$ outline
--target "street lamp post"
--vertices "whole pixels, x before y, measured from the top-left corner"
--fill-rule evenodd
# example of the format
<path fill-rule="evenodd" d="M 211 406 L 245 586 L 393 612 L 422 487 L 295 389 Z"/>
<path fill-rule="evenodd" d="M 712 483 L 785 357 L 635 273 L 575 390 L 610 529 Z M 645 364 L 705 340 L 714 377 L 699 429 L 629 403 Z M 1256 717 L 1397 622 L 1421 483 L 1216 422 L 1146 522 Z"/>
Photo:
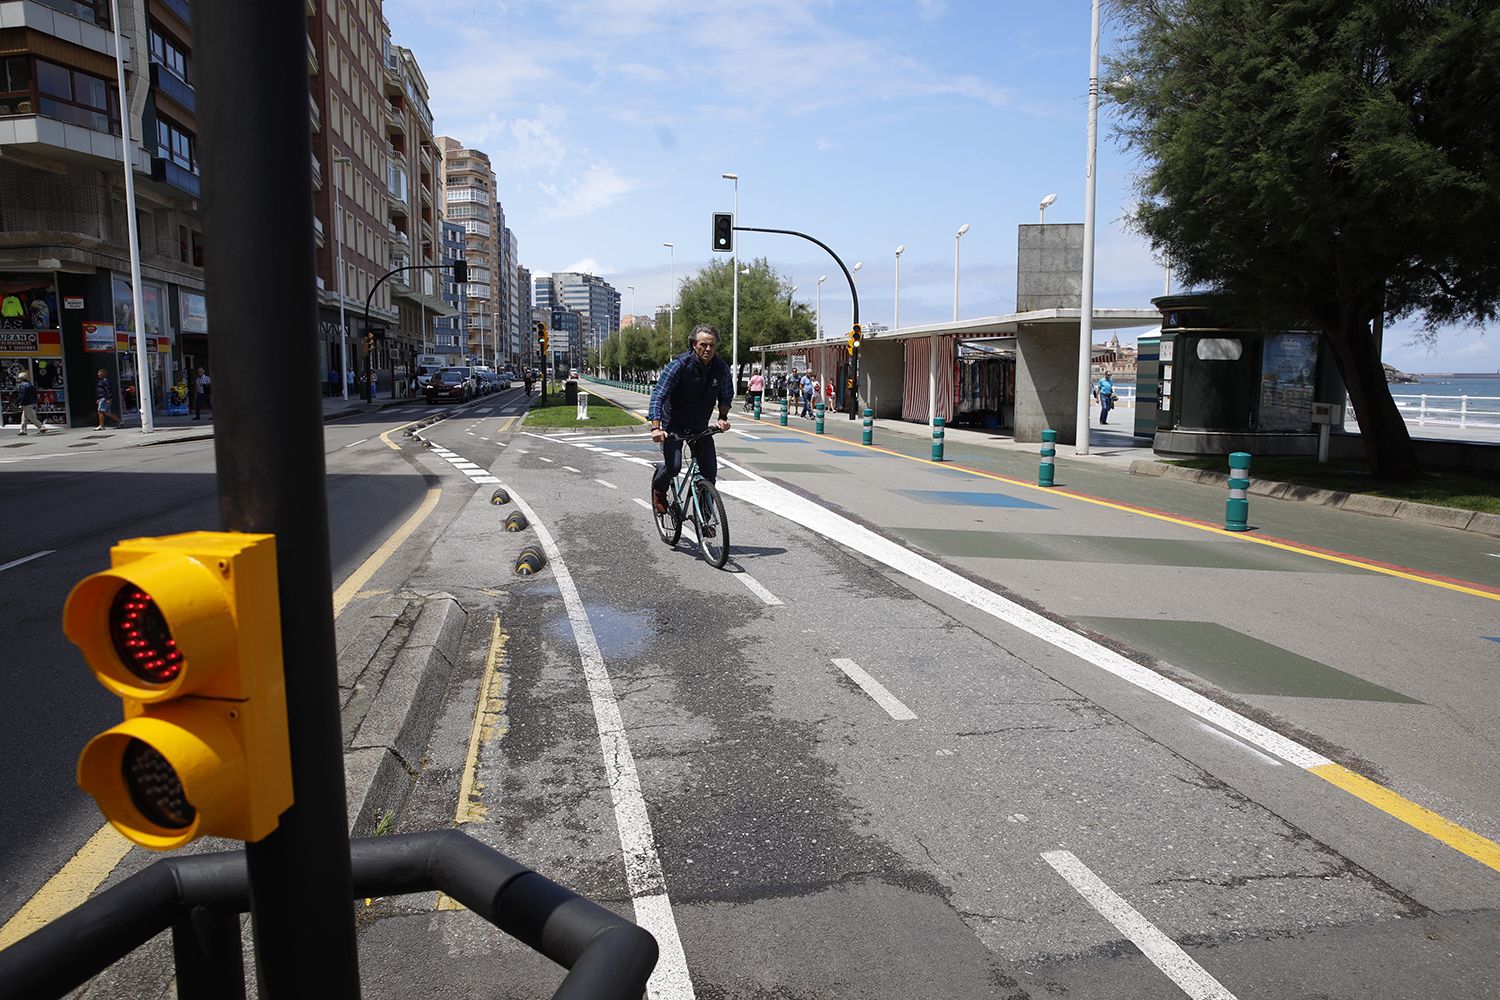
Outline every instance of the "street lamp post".
<path fill-rule="evenodd" d="M 794 298 L 795 294 L 798 289 L 798 286 L 792 284 L 789 295 L 789 320 L 794 319 Z"/>
<path fill-rule="evenodd" d="M 1084 235 L 1077 391 L 1076 401 L 1075 454 L 1089 455 L 1090 418 L 1089 409 L 1090 372 L 1093 331 L 1094 263 L 1097 127 L 1099 90 L 1100 0 L 1093 0 L 1091 23 L 1091 52 L 1088 113 Z"/>
<path fill-rule="evenodd" d="M 957 231 L 955 238 L 955 259 L 953 305 L 953 320 L 957 322 L 959 315 L 959 277 L 960 245 L 961 237 L 970 230 L 970 225 L 965 222 Z"/>
<path fill-rule="evenodd" d="M 663 246 L 669 249 L 669 353 L 675 347 L 675 251 L 673 242 L 662 242 Z"/>
<path fill-rule="evenodd" d="M 731 362 L 732 376 L 737 392 L 739 374 L 737 361 L 738 345 L 738 283 L 739 273 L 737 240 L 734 245 L 732 259 L 733 267 L 732 342 L 732 357 Z M 734 224 L 738 222 L 738 175 L 733 173 L 723 173 L 720 177 L 733 181 L 735 197 L 734 213 Z"/>
<path fill-rule="evenodd" d="M 336 223 L 338 282 L 340 333 L 340 375 L 342 390 L 342 397 L 347 403 L 349 396 L 347 333 L 345 306 L 344 221 L 341 204 L 342 171 L 336 168 L 342 164 L 352 164 L 352 159 L 334 152 L 333 161 L 336 167 L 334 185 Z"/>
<path fill-rule="evenodd" d="M 1045 224 L 1045 210 L 1055 202 L 1057 197 L 1056 193 L 1051 193 L 1044 197 L 1039 204 L 1039 224 Z"/>
<path fill-rule="evenodd" d="M 827 275 L 823 275 L 818 278 L 816 283 L 817 297 L 816 328 L 816 339 L 822 339 L 823 335 L 823 329 L 821 323 L 821 284 L 827 280 Z"/>
<path fill-rule="evenodd" d="M 143 304 L 141 266 L 136 214 L 133 156 L 130 123 L 130 101 L 126 86 L 124 65 L 125 53 L 120 25 L 118 0 L 111 0 L 111 17 L 115 44 L 117 80 L 121 117 L 121 143 L 126 201 L 126 215 L 131 271 L 133 323 L 136 340 L 136 392 L 143 434 L 153 431 L 152 407 Z"/>
<path fill-rule="evenodd" d="M 895 253 L 895 289 L 893 311 L 893 330 L 899 330 L 899 261 L 906 248 L 904 244 L 897 246 Z"/>

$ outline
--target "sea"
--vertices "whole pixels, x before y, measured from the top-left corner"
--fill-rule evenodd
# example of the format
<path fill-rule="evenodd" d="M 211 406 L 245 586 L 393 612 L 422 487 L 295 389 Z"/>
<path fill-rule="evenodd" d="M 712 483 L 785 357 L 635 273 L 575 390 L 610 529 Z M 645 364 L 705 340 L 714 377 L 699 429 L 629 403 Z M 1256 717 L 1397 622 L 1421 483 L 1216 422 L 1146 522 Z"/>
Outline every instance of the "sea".
<path fill-rule="evenodd" d="M 1486 396 L 1500 398 L 1500 374 L 1491 377 L 1475 378 L 1464 378 L 1447 375 L 1418 375 L 1419 381 L 1415 383 L 1391 383 L 1390 387 L 1393 394 L 1422 394 L 1452 396 Z"/>
<path fill-rule="evenodd" d="M 1393 399 L 1406 418 L 1408 425 L 1420 419 L 1422 423 L 1459 423 L 1459 409 L 1466 411 L 1462 421 L 1467 425 L 1500 429 L 1500 377 L 1464 377 L 1436 374 L 1419 375 L 1418 383 L 1389 383 Z M 1419 419 L 1423 406 L 1422 396 L 1426 397 L 1426 414 Z M 1464 402 L 1458 397 L 1469 397 Z"/>

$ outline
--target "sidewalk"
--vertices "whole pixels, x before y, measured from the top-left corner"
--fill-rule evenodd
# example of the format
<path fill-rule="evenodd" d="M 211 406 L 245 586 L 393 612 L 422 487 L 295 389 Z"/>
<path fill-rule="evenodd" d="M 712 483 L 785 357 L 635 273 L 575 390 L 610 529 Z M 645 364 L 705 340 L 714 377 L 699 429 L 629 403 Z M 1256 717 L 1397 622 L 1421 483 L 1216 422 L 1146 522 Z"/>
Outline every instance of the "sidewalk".
<path fill-rule="evenodd" d="M 17 425 L 9 424 L 0 429 L 0 461 L 34 456 L 66 453 L 87 449 L 98 451 L 205 440 L 213 438 L 213 416 L 210 408 L 204 408 L 202 420 L 196 420 L 189 414 L 166 416 L 153 413 L 153 431 L 148 434 L 142 432 L 138 413 L 127 414 L 120 426 L 107 424 L 104 430 L 87 427 L 66 428 L 55 424 L 46 425 L 47 434 L 40 434 L 33 428 L 25 437 L 19 436 Z M 358 399 L 322 398 L 324 422 L 410 405 L 426 406 L 419 396 L 402 399 L 378 399 L 371 404 Z"/>
<path fill-rule="evenodd" d="M 1132 436 L 1134 410 L 1115 409 L 1110 425 L 1100 425 L 1096 408 L 1092 409 L 1089 455 L 1076 455 L 1072 445 L 1058 445 L 1056 459 L 1060 463 L 1074 463 L 1094 469 L 1142 477 L 1154 477 L 1227 487 L 1227 474 L 1179 467 L 1157 460 L 1148 440 Z M 1500 537 L 1500 516 L 1360 494 L 1298 487 L 1267 480 L 1256 480 L 1252 474 L 1251 495 L 1317 504 L 1367 516 L 1388 517 Z M 1014 438 L 996 431 L 945 427 L 945 446 L 971 448 L 1016 460 L 1024 455 L 1040 459 L 1040 444 L 1015 442 Z M 922 453 L 931 442 L 931 431 L 926 424 L 897 420 L 876 420 L 875 445 L 889 447 L 893 434 L 904 442 L 895 449 Z M 826 416 L 825 430 L 832 437 L 859 441 L 863 422 L 842 412 Z M 645 406 L 646 394 L 589 381 L 589 390 L 632 408 Z M 780 401 L 763 408 L 759 427 L 779 427 Z M 744 412 L 738 399 L 729 419 L 741 430 L 756 422 Z M 814 422 L 789 414 L 787 428 L 810 429 Z"/>

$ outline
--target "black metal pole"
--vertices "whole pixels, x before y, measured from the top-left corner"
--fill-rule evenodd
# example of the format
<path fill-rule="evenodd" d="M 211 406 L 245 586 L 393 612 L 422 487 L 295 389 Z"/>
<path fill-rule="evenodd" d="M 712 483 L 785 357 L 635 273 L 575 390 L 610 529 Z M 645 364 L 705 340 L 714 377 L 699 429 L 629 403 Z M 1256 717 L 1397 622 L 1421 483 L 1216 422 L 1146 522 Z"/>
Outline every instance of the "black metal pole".
<path fill-rule="evenodd" d="M 216 361 L 216 452 L 221 523 L 228 530 L 275 533 L 294 801 L 273 833 L 246 848 L 254 936 L 261 997 L 359 997 L 360 988 L 353 913 L 337 679 L 318 355 L 305 4 L 302 0 L 265 0 L 255 3 L 206 3 L 193 6 L 199 113 L 208 308 Z M 274 317 L 265 315 L 268 293 L 278 303 Z"/>

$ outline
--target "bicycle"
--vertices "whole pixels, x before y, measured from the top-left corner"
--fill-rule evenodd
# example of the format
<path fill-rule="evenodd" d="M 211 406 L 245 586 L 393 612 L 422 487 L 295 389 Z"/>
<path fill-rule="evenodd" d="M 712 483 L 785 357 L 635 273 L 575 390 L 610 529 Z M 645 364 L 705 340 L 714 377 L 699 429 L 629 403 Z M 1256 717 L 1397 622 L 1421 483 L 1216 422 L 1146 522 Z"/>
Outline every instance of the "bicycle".
<path fill-rule="evenodd" d="M 703 436 L 720 433 L 717 427 L 687 435 L 669 435 L 669 439 L 681 440 L 685 444 L 686 460 L 684 471 L 672 482 L 666 512 L 654 515 L 661 539 L 669 546 L 676 546 L 680 538 L 684 520 L 691 519 L 698 537 L 700 556 L 716 568 L 722 568 L 727 561 L 729 552 L 729 525 L 721 498 L 714 484 L 703 478 L 690 445 Z"/>

